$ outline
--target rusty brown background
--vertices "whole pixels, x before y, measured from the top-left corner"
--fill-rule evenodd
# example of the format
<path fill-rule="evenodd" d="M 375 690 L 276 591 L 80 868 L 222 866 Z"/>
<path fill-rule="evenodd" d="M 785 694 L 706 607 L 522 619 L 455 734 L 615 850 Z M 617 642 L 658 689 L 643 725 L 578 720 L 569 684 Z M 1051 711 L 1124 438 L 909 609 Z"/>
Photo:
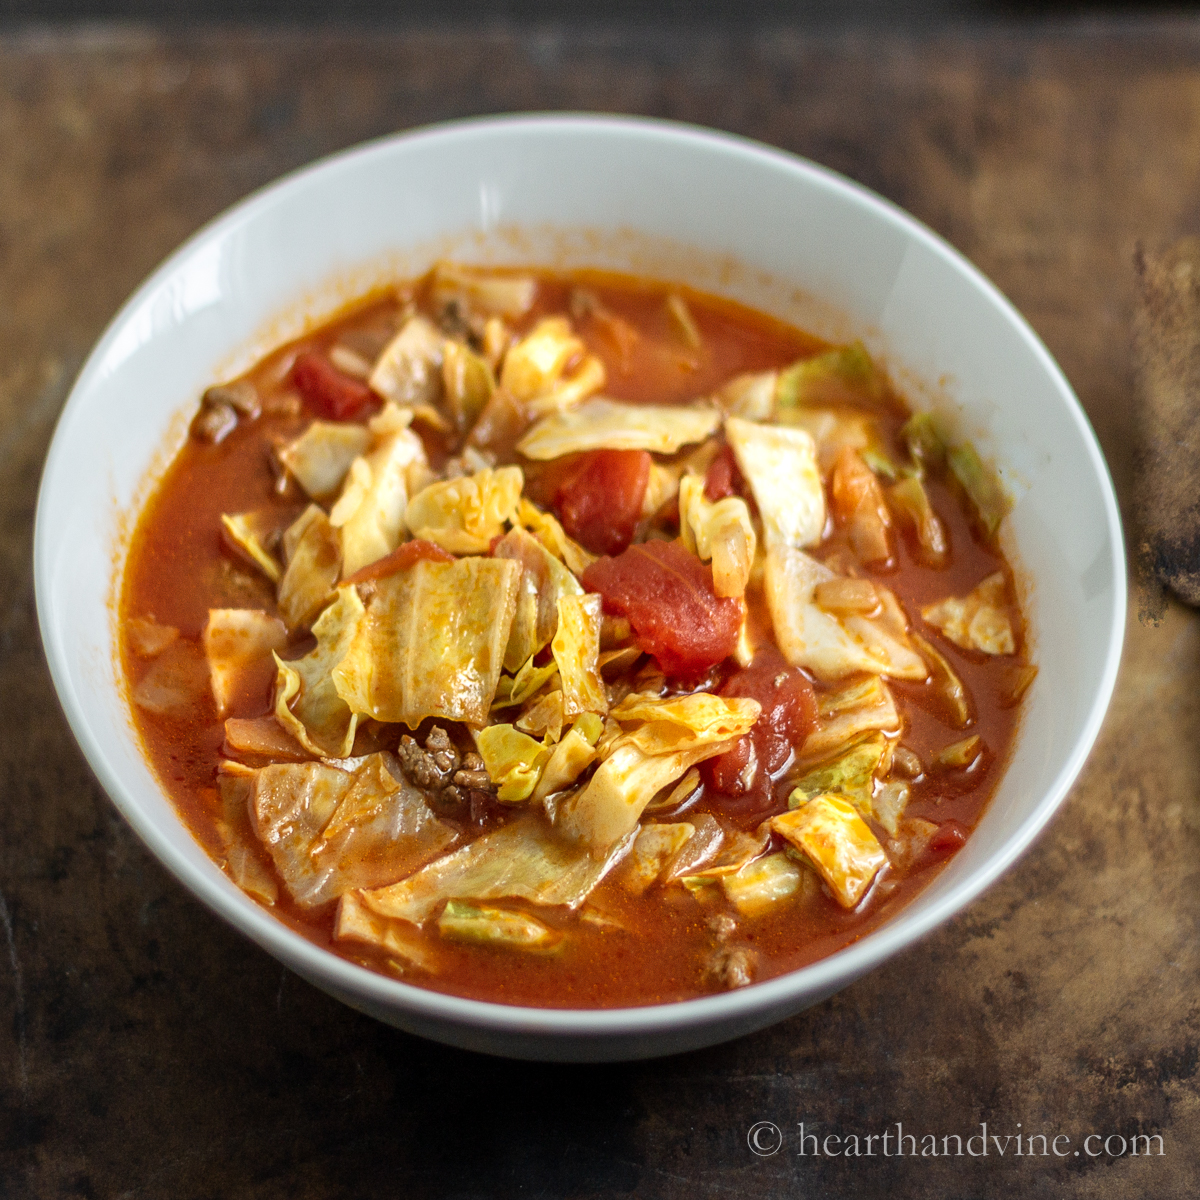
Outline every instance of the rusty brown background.
<path fill-rule="evenodd" d="M 31 531 L 38 476 L 57 412 L 88 349 L 125 296 L 186 234 L 251 189 L 330 150 L 430 120 L 514 109 L 602 109 L 685 119 L 759 138 L 841 170 L 903 205 L 966 252 L 1014 300 L 1062 363 L 1098 432 L 1128 512 L 1134 403 L 1129 341 L 1133 245 L 1200 229 L 1200 19 L 1087 19 L 888 33 L 515 27 L 304 33 L 207 30 L 161 34 L 113 26 L 0 33 L 0 1196 L 23 1197 L 694 1197 L 699 1196 L 1194 1197 L 1200 1180 L 1200 952 L 1199 617 L 1176 606 L 1157 627 L 1132 618 L 1117 695 L 1092 760 L 1051 829 L 1001 884 L 934 936 L 823 1005 L 750 1039 L 672 1060 L 608 1067 L 536 1067 L 450 1051 L 377 1025 L 309 988 L 201 909 L 145 852 L 96 785 L 69 734 L 44 668 L 31 591 Z M 815 1158 L 796 1153 L 794 1124 L 829 1133 L 929 1132 L 1069 1135 L 1065 1157 Z M 1075 1156 L 1085 1135 L 1162 1133 L 1164 1156 Z M 772 1120 L 792 1139 L 769 1159 L 748 1152 L 747 1129 Z"/>

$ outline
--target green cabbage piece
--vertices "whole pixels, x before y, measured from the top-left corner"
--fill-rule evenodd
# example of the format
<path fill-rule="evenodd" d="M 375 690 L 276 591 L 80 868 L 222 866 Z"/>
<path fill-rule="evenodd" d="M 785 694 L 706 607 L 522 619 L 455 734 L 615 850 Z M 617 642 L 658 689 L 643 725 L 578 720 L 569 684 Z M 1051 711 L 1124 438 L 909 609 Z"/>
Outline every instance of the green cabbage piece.
<path fill-rule="evenodd" d="M 483 727 L 494 696 L 515 607 L 521 567 L 514 561 L 472 557 L 445 563 L 422 560 L 377 582 L 375 594 L 357 628 L 349 650 L 332 672 L 337 692 L 353 711 L 385 722 L 402 722 L 413 728 L 430 715 Z"/>
<path fill-rule="evenodd" d="M 321 508 L 314 504 L 309 506 L 284 533 L 283 542 L 287 565 L 278 586 L 277 599 L 279 611 L 290 631 L 309 626 L 330 598 L 339 579 L 341 564 L 341 546 L 340 537 Z"/>
<path fill-rule="evenodd" d="M 841 793 L 861 811 L 870 812 L 874 779 L 880 768 L 887 750 L 888 740 L 882 733 L 874 733 L 853 744 L 835 758 L 812 768 L 795 783 L 788 800 L 790 809 L 800 807 L 822 793 Z"/>
<path fill-rule="evenodd" d="M 492 551 L 492 557 L 516 560 L 523 568 L 516 609 L 504 660 L 505 670 L 514 672 L 551 641 L 559 626 L 558 601 L 562 596 L 583 596 L 583 589 L 571 571 L 526 530 L 516 527 L 498 541 Z"/>
<path fill-rule="evenodd" d="M 607 693 L 599 673 L 598 662 L 602 613 L 602 601 L 599 595 L 559 595 L 558 602 L 558 623 L 551 645 L 554 659 L 560 674 L 565 717 L 569 718 L 584 712 L 605 713 L 608 707 Z"/>
<path fill-rule="evenodd" d="M 919 472 L 939 473 L 945 465 L 948 443 L 948 437 L 941 419 L 930 411 L 915 413 L 902 427 L 901 434 L 907 445 L 910 456 Z"/>
<path fill-rule="evenodd" d="M 275 716 L 279 723 L 309 751 L 321 757 L 345 757 L 352 752 L 358 717 L 337 693 L 332 672 L 348 651 L 365 610 L 355 587 L 347 586 L 338 589 L 337 599 L 325 609 L 311 630 L 318 641 L 316 647 L 301 659 L 285 662 L 276 654 L 277 677 L 275 696 Z"/>
<path fill-rule="evenodd" d="M 874 403 L 882 399 L 886 391 L 885 380 L 860 340 L 802 360 L 780 372 L 776 388 L 776 406 L 783 409 L 830 401 L 862 399 Z"/>
<path fill-rule="evenodd" d="M 529 798 L 538 782 L 551 753 L 542 743 L 517 730 L 510 724 L 501 723 L 486 727 L 475 734 L 476 745 L 492 783 L 497 784 L 497 798 L 504 803 L 519 803 Z"/>
<path fill-rule="evenodd" d="M 255 834 L 266 849 L 293 898 L 305 908 L 321 905 L 352 889 L 376 886 L 413 872 L 456 841 L 457 833 L 433 814 L 422 791 L 408 783 L 383 754 L 374 754 L 360 760 L 343 760 L 343 766 L 314 762 L 271 765 L 254 772 L 249 808 Z"/>
<path fill-rule="evenodd" d="M 548 927 L 528 914 L 486 905 L 475 905 L 457 900 L 449 900 L 437 922 L 439 933 L 444 939 L 471 944 L 528 951 L 546 951 L 554 949 L 562 940 L 562 933 Z"/>
<path fill-rule="evenodd" d="M 755 917 L 771 910 L 801 892 L 804 868 L 796 864 L 783 852 L 778 852 L 747 863 L 735 873 L 722 876 L 721 884 L 726 896 L 742 916 Z"/>
<path fill-rule="evenodd" d="M 981 523 L 990 536 L 994 537 L 1004 517 L 1009 510 L 1009 500 L 994 470 L 985 465 L 971 443 L 965 443 L 951 449 L 948 454 L 948 463 L 951 471 L 962 486 L 975 509 Z"/>
<path fill-rule="evenodd" d="M 366 452 L 371 440 L 370 431 L 364 426 L 351 422 L 330 422 L 314 421 L 301 436 L 277 452 L 281 462 L 311 498 L 321 500 L 334 494 L 341 485 L 354 459 Z"/>
<path fill-rule="evenodd" d="M 421 925 L 441 902 L 448 899 L 487 900 L 514 897 L 536 904 L 576 909 L 627 849 L 627 841 L 615 845 L 609 854 L 594 858 L 586 849 L 561 837 L 541 812 L 535 810 L 432 862 L 413 875 L 390 886 L 364 891 L 361 898 L 367 907 L 380 916 L 403 919 Z"/>

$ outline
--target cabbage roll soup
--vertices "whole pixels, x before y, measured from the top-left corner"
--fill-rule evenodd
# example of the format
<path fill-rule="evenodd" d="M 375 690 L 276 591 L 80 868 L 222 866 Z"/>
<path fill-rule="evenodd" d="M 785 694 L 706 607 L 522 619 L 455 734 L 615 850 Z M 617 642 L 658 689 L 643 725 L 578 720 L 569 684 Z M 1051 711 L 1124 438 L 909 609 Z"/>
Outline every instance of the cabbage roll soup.
<path fill-rule="evenodd" d="M 1007 501 L 991 468 L 929 413 L 912 414 L 862 344 L 830 345 L 761 314 L 682 287 L 610 274 L 489 271 L 441 263 L 422 279 L 372 295 L 235 380 L 211 386 L 134 531 L 120 598 L 122 653 L 132 711 L 149 759 L 187 826 L 237 886 L 320 946 L 374 970 L 443 992 L 514 1004 L 588 1008 L 659 1003 L 752 984 L 812 962 L 865 935 L 911 899 L 972 833 L 1007 758 L 1022 693 L 1032 679 L 1011 572 L 996 543 Z"/>

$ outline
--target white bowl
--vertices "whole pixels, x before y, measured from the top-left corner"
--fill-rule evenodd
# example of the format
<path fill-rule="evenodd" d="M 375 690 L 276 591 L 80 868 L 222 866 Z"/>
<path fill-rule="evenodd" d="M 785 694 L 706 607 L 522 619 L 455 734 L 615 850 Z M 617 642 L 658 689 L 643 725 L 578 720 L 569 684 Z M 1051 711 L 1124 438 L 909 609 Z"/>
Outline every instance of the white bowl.
<path fill-rule="evenodd" d="M 1122 534 L 1111 482 L 1095 437 L 1066 380 L 1034 333 L 997 290 L 947 244 L 888 202 L 809 162 L 745 141 L 679 125 L 630 119 L 537 116 L 458 123 L 391 138 L 328 159 L 260 191 L 206 227 L 168 259 L 122 309 L 92 352 L 60 417 L 42 480 L 36 520 L 35 573 L 39 620 L 53 678 L 73 731 L 104 788 L 156 857 L 205 904 L 305 979 L 361 1010 L 409 1031 L 463 1047 L 519 1057 L 582 1061 L 645 1057 L 713 1044 L 766 1026 L 838 991 L 960 910 L 1011 865 L 1062 802 L 1094 742 L 1114 685 L 1124 630 L 1126 591 Z M 672 278 L 740 299 L 831 337 L 864 336 L 920 406 L 945 410 L 999 467 L 1017 501 L 1006 525 L 1006 548 L 1018 568 L 1039 676 L 1029 692 L 1010 764 L 977 830 L 934 882 L 897 916 L 861 941 L 809 967 L 738 991 L 666 1005 L 610 1010 L 541 1010 L 460 999 L 397 982 L 335 957 L 284 926 L 230 882 L 183 826 L 142 754 L 120 679 L 114 605 L 132 522 L 160 472 L 181 442 L 199 394 L 374 283 L 419 272 L 444 253 L 479 262 L 602 266 Z"/>

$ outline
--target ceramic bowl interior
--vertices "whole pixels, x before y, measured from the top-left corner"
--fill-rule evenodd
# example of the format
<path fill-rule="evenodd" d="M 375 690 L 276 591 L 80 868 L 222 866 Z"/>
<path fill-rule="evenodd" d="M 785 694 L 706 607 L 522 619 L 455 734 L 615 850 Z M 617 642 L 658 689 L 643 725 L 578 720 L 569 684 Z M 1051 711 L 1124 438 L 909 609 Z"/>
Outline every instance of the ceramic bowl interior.
<path fill-rule="evenodd" d="M 359 1009 L 424 1036 L 493 1053 L 564 1060 L 615 1059 L 667 1053 L 716 1042 L 764 1026 L 831 994 L 952 915 L 1011 865 L 1060 804 L 1092 745 L 1116 679 L 1126 604 L 1124 553 L 1115 496 L 1096 440 L 1064 377 L 1032 331 L 992 285 L 934 234 L 882 199 L 811 163 L 744 141 L 682 126 L 626 119 L 532 116 L 449 125 L 373 143 L 292 175 L 236 206 L 186 243 L 130 299 L 92 352 L 62 413 L 45 469 L 36 517 L 35 574 L 40 623 L 52 675 L 75 736 L 108 794 L 155 855 L 204 903 L 302 976 Z M 420 273 L 441 255 L 482 263 L 605 267 L 673 279 L 744 301 L 832 338 L 861 336 L 901 383 L 915 407 L 937 407 L 997 465 L 1016 502 L 1003 535 L 1019 576 L 1039 675 L 1029 693 L 1012 760 L 982 821 L 964 849 L 914 902 L 872 935 L 816 965 L 739 991 L 670 1005 L 602 1011 L 534 1010 L 447 997 L 370 973 L 317 948 L 239 892 L 181 824 L 142 754 L 120 680 L 114 606 L 129 533 L 142 501 L 181 441 L 200 392 L 377 283 Z"/>

